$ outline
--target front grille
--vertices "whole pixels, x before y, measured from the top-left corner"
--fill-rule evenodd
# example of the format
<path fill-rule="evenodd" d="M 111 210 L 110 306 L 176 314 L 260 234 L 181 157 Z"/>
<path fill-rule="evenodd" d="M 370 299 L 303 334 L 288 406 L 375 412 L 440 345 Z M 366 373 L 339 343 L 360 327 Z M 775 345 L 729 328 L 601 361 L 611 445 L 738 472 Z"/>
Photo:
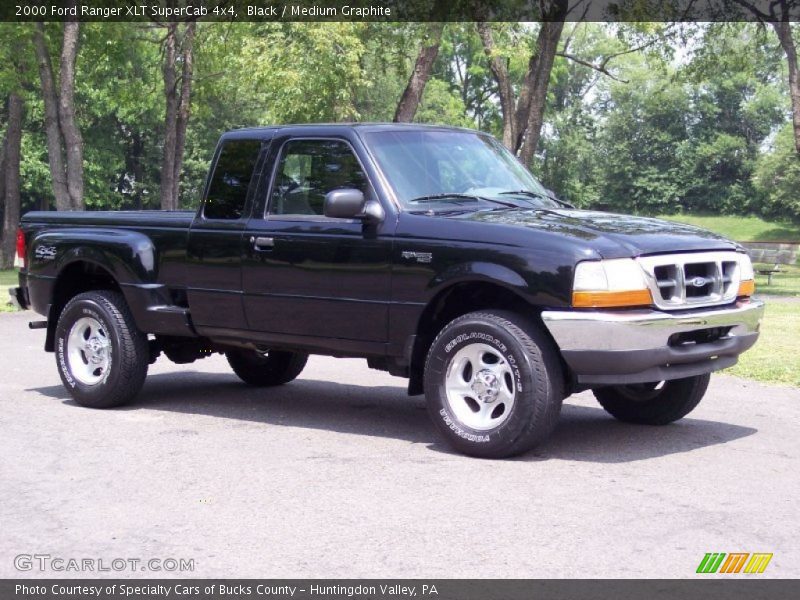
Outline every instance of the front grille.
<path fill-rule="evenodd" d="M 645 271 L 649 287 L 655 303 L 659 308 L 674 309 L 730 303 L 736 298 L 740 279 L 738 258 L 735 252 L 705 252 L 641 257 L 637 260 Z"/>

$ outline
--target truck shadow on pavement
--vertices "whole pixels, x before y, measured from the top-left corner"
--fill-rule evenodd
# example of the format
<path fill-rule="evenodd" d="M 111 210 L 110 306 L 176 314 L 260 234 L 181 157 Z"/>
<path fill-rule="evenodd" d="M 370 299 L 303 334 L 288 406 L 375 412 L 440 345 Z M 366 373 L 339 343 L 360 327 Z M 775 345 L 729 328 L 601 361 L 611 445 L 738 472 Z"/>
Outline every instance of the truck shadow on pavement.
<path fill-rule="evenodd" d="M 244 385 L 232 374 L 188 372 L 150 375 L 142 392 L 134 403 L 116 411 L 156 410 L 232 419 L 254 425 L 308 428 L 352 434 L 396 439 L 416 444 L 425 444 L 433 451 L 460 456 L 443 443 L 428 416 L 422 396 L 409 398 L 402 386 L 362 386 L 303 379 L 276 388 L 255 388 Z M 558 427 L 546 443 L 523 456 L 509 460 L 522 461 L 562 460 L 603 463 L 625 463 L 685 452 L 732 441 L 755 434 L 758 429 L 721 422 L 689 418 L 665 427 L 639 426 L 618 422 L 598 407 L 570 404 L 569 398 L 563 407 Z M 75 403 L 61 385 L 32 389 L 43 395 L 63 400 L 66 406 L 84 410 Z"/>

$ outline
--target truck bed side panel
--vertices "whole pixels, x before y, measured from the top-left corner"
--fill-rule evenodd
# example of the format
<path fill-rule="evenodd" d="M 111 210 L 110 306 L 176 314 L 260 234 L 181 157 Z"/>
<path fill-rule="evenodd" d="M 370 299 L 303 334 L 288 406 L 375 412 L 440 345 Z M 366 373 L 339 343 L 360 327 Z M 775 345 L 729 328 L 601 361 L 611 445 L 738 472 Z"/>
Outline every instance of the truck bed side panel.
<path fill-rule="evenodd" d="M 146 332 L 179 335 L 192 335 L 187 311 L 175 305 L 175 291 L 185 287 L 183 268 L 186 258 L 186 245 L 192 213 L 138 213 L 139 226 L 131 213 L 80 213 L 30 213 L 24 217 L 22 225 L 27 237 L 28 267 L 23 274 L 33 310 L 48 315 L 61 274 L 74 263 L 88 263 L 105 271 L 116 281 L 130 306 L 139 327 Z"/>

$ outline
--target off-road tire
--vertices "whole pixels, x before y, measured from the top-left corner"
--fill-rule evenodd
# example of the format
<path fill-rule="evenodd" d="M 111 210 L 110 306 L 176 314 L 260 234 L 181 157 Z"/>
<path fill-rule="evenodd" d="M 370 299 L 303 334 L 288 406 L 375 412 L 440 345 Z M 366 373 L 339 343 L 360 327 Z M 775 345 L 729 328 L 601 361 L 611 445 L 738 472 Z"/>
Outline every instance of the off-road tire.
<path fill-rule="evenodd" d="M 128 306 L 122 294 L 115 291 L 102 290 L 82 293 L 72 298 L 60 313 L 55 333 L 55 353 L 58 370 L 63 384 L 78 404 L 93 408 L 108 408 L 120 406 L 132 400 L 141 390 L 148 370 L 150 353 L 146 334 L 138 329 Z M 69 335 L 76 323 L 85 318 L 95 319 L 108 342 L 109 364 L 97 383 L 87 384 L 79 381 L 72 369 L 69 354 Z"/>
<path fill-rule="evenodd" d="M 457 318 L 444 327 L 432 343 L 427 356 L 424 374 L 424 386 L 429 414 L 435 425 L 450 445 L 462 453 L 482 458 L 503 458 L 521 454 L 531 449 L 548 437 L 556 425 L 564 395 L 564 380 L 558 352 L 551 340 L 534 321 L 512 312 L 492 310 L 469 313 Z M 453 369 L 458 370 L 457 357 L 461 351 L 468 354 L 470 344 L 477 344 L 478 352 L 487 347 L 497 353 L 493 360 L 501 359 L 513 383 L 512 405 L 503 422 L 491 429 L 472 429 L 458 418 L 453 408 L 461 397 L 471 406 L 482 404 L 464 393 L 455 400 L 448 400 L 448 377 L 453 377 Z M 470 371 L 476 367 L 470 366 L 465 371 Z"/>
<path fill-rule="evenodd" d="M 309 355 L 303 353 L 284 351 L 269 351 L 265 353 L 261 353 L 254 350 L 237 350 L 226 351 L 227 359 L 235 374 L 244 382 L 250 385 L 262 387 L 269 386 L 276 386 L 288 383 L 300 375 L 306 364 Z"/>
<path fill-rule="evenodd" d="M 666 425 L 682 418 L 690 413 L 699 403 L 706 392 L 710 378 L 710 373 L 687 378 L 666 381 L 659 390 L 647 388 L 658 383 L 623 386 L 611 386 L 593 389 L 593 392 L 597 400 L 606 411 L 619 420 L 630 423 L 652 425 Z"/>

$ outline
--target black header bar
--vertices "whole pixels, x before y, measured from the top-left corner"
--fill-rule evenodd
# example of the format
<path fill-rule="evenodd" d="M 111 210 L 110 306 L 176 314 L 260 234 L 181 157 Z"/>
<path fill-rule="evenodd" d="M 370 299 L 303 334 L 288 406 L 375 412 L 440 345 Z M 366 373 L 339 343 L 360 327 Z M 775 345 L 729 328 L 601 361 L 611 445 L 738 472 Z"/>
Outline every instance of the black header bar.
<path fill-rule="evenodd" d="M 637 21 L 670 22 L 749 21 L 800 21 L 800 0 L 4 0 L 0 6 L 0 21 L 12 22 L 59 21 L 74 20 L 88 22 L 159 22 L 193 20 L 242 22 L 365 21 L 385 22 L 474 21 L 509 21 L 632 22 Z"/>
<path fill-rule="evenodd" d="M 782 600 L 800 597 L 800 581 L 745 578 L 722 578 L 704 575 L 694 579 L 670 580 L 446 580 L 439 579 L 370 580 L 168 579 L 48 579 L 0 580 L 0 597 L 4 600 L 223 600 L 242 599 L 265 600 L 586 600 L 612 599 L 617 600 L 708 600 Z"/>

